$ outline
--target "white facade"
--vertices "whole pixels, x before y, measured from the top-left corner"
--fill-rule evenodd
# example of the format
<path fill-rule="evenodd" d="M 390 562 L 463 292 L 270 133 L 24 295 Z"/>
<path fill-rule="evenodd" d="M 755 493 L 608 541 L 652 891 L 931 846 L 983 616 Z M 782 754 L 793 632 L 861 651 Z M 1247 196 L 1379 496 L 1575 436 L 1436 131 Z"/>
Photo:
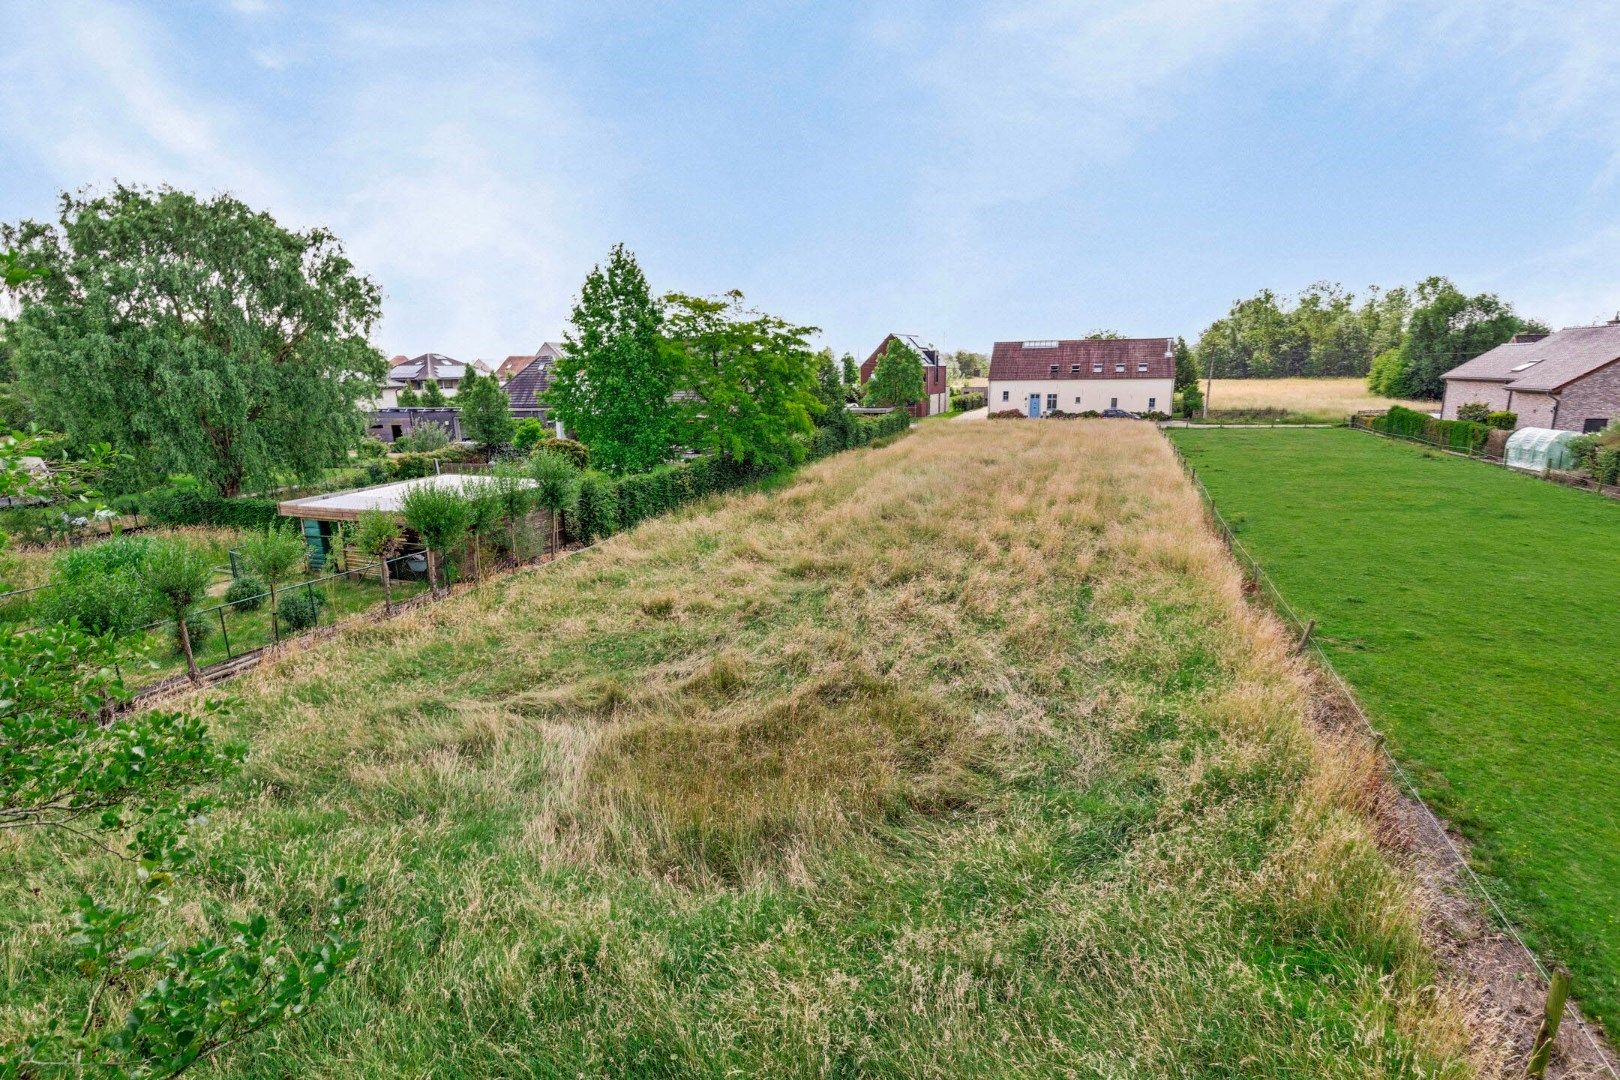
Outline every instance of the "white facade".
<path fill-rule="evenodd" d="M 1173 378 L 1136 378 L 1116 379 L 1053 378 L 1030 380 L 990 380 L 988 406 L 991 413 L 1014 409 L 1029 415 L 1043 416 L 1054 411 L 1073 413 L 1085 411 L 1102 411 L 1112 408 L 1138 413 L 1153 411 L 1168 413 L 1172 410 Z"/>

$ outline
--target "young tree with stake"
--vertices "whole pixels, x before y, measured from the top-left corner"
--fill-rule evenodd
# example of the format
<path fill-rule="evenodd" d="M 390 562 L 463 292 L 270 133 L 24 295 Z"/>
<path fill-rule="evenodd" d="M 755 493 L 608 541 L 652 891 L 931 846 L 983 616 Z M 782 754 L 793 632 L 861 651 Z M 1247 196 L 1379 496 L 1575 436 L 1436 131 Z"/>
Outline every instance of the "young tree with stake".
<path fill-rule="evenodd" d="M 459 490 L 446 484 L 429 482 L 416 485 L 407 491 L 402 501 L 402 508 L 407 526 L 418 534 L 428 551 L 430 587 L 436 592 L 442 592 L 443 563 L 451 550 L 465 538 L 468 530 L 468 503 Z"/>
<path fill-rule="evenodd" d="M 149 548 L 137 571 L 143 585 L 149 592 L 162 599 L 176 621 L 178 638 L 186 661 L 188 675 L 193 682 L 199 681 L 199 672 L 195 661 L 187 619 L 195 606 L 205 595 L 213 577 L 213 562 L 207 551 L 184 541 L 175 540 L 156 543 Z"/>
<path fill-rule="evenodd" d="M 243 536 L 237 545 L 242 561 L 268 585 L 272 612 L 277 609 L 276 586 L 297 574 L 307 565 L 308 549 L 304 538 L 290 526 L 270 525 L 261 532 L 250 532 Z"/>
<path fill-rule="evenodd" d="M 389 561 L 399 545 L 402 534 L 401 528 L 395 516 L 382 511 L 370 510 L 360 512 L 354 535 L 354 542 L 361 551 L 377 559 L 380 565 L 381 579 L 385 595 L 385 611 L 392 615 L 392 599 Z"/>
<path fill-rule="evenodd" d="M 550 554 L 555 555 L 559 547 L 560 521 L 563 513 L 572 511 L 577 505 L 581 475 L 577 466 L 565 455 L 552 451 L 540 451 L 530 462 L 530 476 L 535 482 L 533 490 L 536 505 L 547 511 L 550 518 Z"/>
<path fill-rule="evenodd" d="M 467 510 L 467 527 L 471 540 L 475 579 L 482 581 L 481 562 L 481 539 L 501 522 L 502 504 L 492 489 L 492 481 L 480 480 L 468 484 L 463 489 Z"/>
<path fill-rule="evenodd" d="M 528 478 L 520 467 L 512 465 L 498 466 L 488 482 L 488 492 L 499 508 L 500 518 L 505 524 L 508 531 L 509 549 L 514 562 L 519 560 L 519 548 L 518 527 L 534 505 L 533 490 Z"/>

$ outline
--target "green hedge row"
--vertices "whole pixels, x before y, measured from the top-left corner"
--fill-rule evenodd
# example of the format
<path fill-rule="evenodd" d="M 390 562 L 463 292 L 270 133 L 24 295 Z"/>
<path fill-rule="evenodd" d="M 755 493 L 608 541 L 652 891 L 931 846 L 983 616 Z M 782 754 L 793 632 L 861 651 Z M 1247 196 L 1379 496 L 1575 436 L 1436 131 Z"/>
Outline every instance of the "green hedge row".
<path fill-rule="evenodd" d="M 1393 405 L 1385 416 L 1375 417 L 1370 422 L 1372 428 L 1377 431 L 1419 439 L 1454 449 L 1477 453 L 1485 447 L 1491 428 L 1485 424 L 1462 420 L 1450 421 L 1436 419 L 1425 413 Z"/>
<path fill-rule="evenodd" d="M 156 523 L 168 525 L 200 525 L 245 528 L 259 528 L 278 521 L 277 501 L 273 499 L 249 497 L 228 498 L 215 494 L 168 486 L 148 492 L 138 498 L 138 510 Z"/>
<path fill-rule="evenodd" d="M 588 543 L 707 496 L 733 490 L 771 475 L 775 470 L 721 457 L 703 457 L 659 467 L 650 471 L 617 478 L 589 471 L 582 481 L 578 509 L 564 517 L 564 532 L 570 540 Z M 806 449 L 806 459 L 814 459 L 896 436 L 909 429 L 912 417 L 901 409 L 877 418 L 854 417 L 842 412 L 841 418 L 817 430 Z"/>

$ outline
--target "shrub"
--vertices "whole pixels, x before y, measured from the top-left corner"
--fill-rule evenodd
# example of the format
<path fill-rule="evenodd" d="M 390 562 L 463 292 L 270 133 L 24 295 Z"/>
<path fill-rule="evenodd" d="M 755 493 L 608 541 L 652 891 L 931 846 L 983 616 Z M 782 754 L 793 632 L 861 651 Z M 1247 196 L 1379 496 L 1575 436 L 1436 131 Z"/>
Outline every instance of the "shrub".
<path fill-rule="evenodd" d="M 1203 393 L 1197 381 L 1189 384 L 1181 391 L 1180 400 L 1180 411 L 1182 416 L 1189 418 L 1200 413 L 1203 407 Z"/>
<path fill-rule="evenodd" d="M 415 532 L 429 551 L 430 582 L 436 590 L 443 584 L 434 578 L 442 577 L 437 566 L 464 538 L 467 532 L 469 517 L 467 501 L 458 489 L 442 483 L 416 485 L 406 492 L 401 505 L 407 526 Z"/>
<path fill-rule="evenodd" d="M 1026 418 L 1026 412 L 1016 409 L 1005 409 L 1003 410 L 995 411 L 988 414 L 990 419 L 1022 419 Z"/>
<path fill-rule="evenodd" d="M 576 468 L 583 470 L 589 467 L 589 451 L 585 444 L 572 439 L 546 438 L 534 445 L 534 452 L 556 452 L 564 455 L 572 461 Z"/>
<path fill-rule="evenodd" d="M 218 616 L 198 610 L 192 610 L 184 617 L 193 652 L 202 648 L 215 630 Z M 184 646 L 179 635 L 179 623 L 174 623 L 171 630 L 173 649 L 176 654 L 184 655 Z"/>
<path fill-rule="evenodd" d="M 574 513 L 565 516 L 565 527 L 571 540 L 587 544 L 614 533 L 618 522 L 618 491 L 613 479 L 599 472 L 590 471 L 584 474 L 580 482 L 578 499 Z"/>
<path fill-rule="evenodd" d="M 267 589 L 265 582 L 255 574 L 248 572 L 237 576 L 224 593 L 224 600 L 231 608 L 241 611 L 254 611 L 262 607 Z"/>
<path fill-rule="evenodd" d="M 550 519 L 550 547 L 554 553 L 559 545 L 562 516 L 576 510 L 580 485 L 580 469 L 569 455 L 548 448 L 536 454 L 530 464 L 529 474 L 535 483 L 532 490 L 535 505 L 547 511 Z"/>
<path fill-rule="evenodd" d="M 1078 414 L 1078 418 L 1091 419 L 1096 419 L 1101 417 L 1101 412 L 1097 410 L 1084 410 Z"/>
<path fill-rule="evenodd" d="M 253 574 L 269 585 L 273 604 L 275 587 L 288 580 L 307 566 L 308 548 L 302 535 L 290 526 L 270 526 L 261 532 L 245 534 L 238 542 L 238 551 L 241 559 Z"/>
<path fill-rule="evenodd" d="M 1484 421 L 1488 427 L 1499 430 L 1514 430 L 1517 425 L 1518 418 L 1516 413 L 1508 411 L 1492 411 L 1487 414 Z"/>
<path fill-rule="evenodd" d="M 260 528 L 280 521 L 276 500 L 250 497 L 227 498 L 202 491 L 188 485 L 170 486 L 150 491 L 139 497 L 139 510 L 156 523 L 176 526 L 195 525 L 236 528 Z"/>
<path fill-rule="evenodd" d="M 964 412 L 984 407 L 987 403 L 985 395 L 981 394 L 959 394 L 952 398 L 952 411 Z"/>
<path fill-rule="evenodd" d="M 358 449 L 358 458 L 372 460 L 384 458 L 388 455 L 389 451 L 388 445 L 378 438 L 368 436 L 362 439 Z"/>
<path fill-rule="evenodd" d="M 1591 471 L 1594 480 L 1603 485 L 1612 485 L 1620 483 L 1620 446 L 1600 446 L 1594 455 Z"/>
<path fill-rule="evenodd" d="M 125 634 L 160 617 L 157 601 L 139 580 L 139 569 L 152 543 L 145 537 L 117 537 L 94 545 L 63 551 L 54 557 L 48 588 L 40 592 L 35 610 L 40 621 L 50 623 L 77 622 L 80 627 L 95 633 Z"/>
<path fill-rule="evenodd" d="M 514 427 L 512 441 L 513 450 L 524 456 L 528 456 L 540 442 L 549 438 L 550 434 L 542 423 L 537 418 L 527 417 L 517 421 Z"/>
<path fill-rule="evenodd" d="M 1392 406 L 1384 416 L 1372 418 L 1370 425 L 1376 431 L 1404 436 L 1476 454 L 1485 446 L 1491 429 L 1484 424 L 1461 420 L 1449 421 L 1436 419 L 1425 413 L 1399 406 Z"/>
<path fill-rule="evenodd" d="M 283 633 L 296 633 L 312 628 L 317 624 L 321 608 L 326 604 L 325 594 L 310 587 L 292 590 L 281 597 L 277 611 L 280 622 L 280 628 Z"/>
<path fill-rule="evenodd" d="M 1482 402 L 1470 402 L 1458 406 L 1456 419 L 1474 422 L 1485 423 L 1491 414 L 1490 406 Z"/>
<path fill-rule="evenodd" d="M 432 422 L 424 422 L 414 425 L 410 433 L 396 440 L 394 444 L 395 450 L 401 452 L 430 452 L 446 448 L 451 441 L 447 430 L 443 425 Z"/>

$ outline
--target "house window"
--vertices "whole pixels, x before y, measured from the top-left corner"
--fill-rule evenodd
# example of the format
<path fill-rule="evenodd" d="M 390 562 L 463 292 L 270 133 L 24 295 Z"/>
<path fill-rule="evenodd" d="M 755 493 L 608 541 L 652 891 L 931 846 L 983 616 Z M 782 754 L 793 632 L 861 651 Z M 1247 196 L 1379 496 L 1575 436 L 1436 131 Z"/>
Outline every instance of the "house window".
<path fill-rule="evenodd" d="M 1074 401 L 1075 405 L 1080 405 L 1082 401 L 1081 395 L 1076 395 Z"/>
<path fill-rule="evenodd" d="M 1147 402 L 1147 411 L 1156 411 L 1156 398 L 1150 397 Z"/>
<path fill-rule="evenodd" d="M 1116 373 L 1124 373 L 1126 370 L 1126 366 L 1123 364 L 1116 364 L 1114 368 Z"/>
<path fill-rule="evenodd" d="M 1081 364 L 1072 364 L 1070 371 L 1071 375 L 1079 375 L 1081 372 Z"/>
<path fill-rule="evenodd" d="M 1057 410 L 1057 394 L 1053 393 L 1049 393 L 1046 397 L 1046 411 L 1050 412 Z"/>
<path fill-rule="evenodd" d="M 1149 365 L 1145 362 L 1140 362 L 1137 366 L 1137 371 L 1140 373 L 1146 373 L 1149 369 Z"/>
<path fill-rule="evenodd" d="M 1589 418 L 1584 420 L 1582 432 L 1588 434 L 1602 432 L 1607 426 L 1609 422 L 1609 418 Z"/>
<path fill-rule="evenodd" d="M 1117 409 L 1119 400 L 1116 396 L 1110 399 L 1110 409 Z"/>
<path fill-rule="evenodd" d="M 1001 397 L 1001 401 L 1005 402 L 1009 401 L 1009 391 L 1003 390 Z"/>
<path fill-rule="evenodd" d="M 1059 369 L 1059 365 L 1055 364 L 1050 365 L 1049 374 L 1053 375 L 1057 375 Z"/>
<path fill-rule="evenodd" d="M 1099 363 L 1093 363 L 1092 368 L 1092 372 L 1095 374 L 1100 374 L 1104 371 L 1102 363 L 1098 362 Z"/>

